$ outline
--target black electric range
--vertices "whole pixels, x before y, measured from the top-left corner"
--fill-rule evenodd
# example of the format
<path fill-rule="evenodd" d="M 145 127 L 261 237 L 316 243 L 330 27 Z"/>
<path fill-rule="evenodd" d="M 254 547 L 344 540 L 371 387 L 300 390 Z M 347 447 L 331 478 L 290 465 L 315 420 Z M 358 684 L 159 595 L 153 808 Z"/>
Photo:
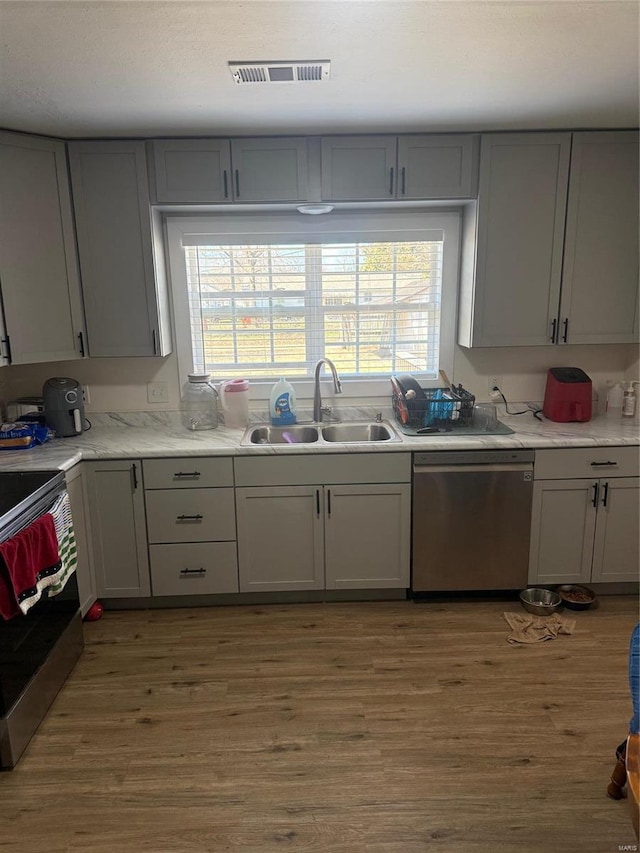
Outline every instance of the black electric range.
<path fill-rule="evenodd" d="M 0 769 L 11 768 L 17 763 L 29 740 L 82 651 L 83 641 L 77 578 L 75 572 L 57 596 L 49 598 L 46 588 L 41 598 L 27 613 L 8 620 L 0 619 Z M 6 541 L 49 509 L 58 495 L 63 493 L 65 486 L 64 473 L 59 471 L 37 472 L 0 472 L 0 542 Z M 0 562 L 0 570 L 3 574 L 3 584 L 9 582 L 6 565 Z"/>
<path fill-rule="evenodd" d="M 13 534 L 15 526 L 23 526 L 26 518 L 34 513 L 36 518 L 39 513 L 39 507 L 62 489 L 64 482 L 64 472 L 55 471 L 23 472 L 0 472 L 0 542 Z"/>

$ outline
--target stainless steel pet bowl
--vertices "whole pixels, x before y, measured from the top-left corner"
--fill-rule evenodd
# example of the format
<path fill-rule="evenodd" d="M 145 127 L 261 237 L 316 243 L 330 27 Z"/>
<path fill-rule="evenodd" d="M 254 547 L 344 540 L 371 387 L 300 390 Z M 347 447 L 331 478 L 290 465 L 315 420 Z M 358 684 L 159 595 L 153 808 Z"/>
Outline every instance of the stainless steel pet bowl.
<path fill-rule="evenodd" d="M 562 604 L 562 600 L 557 593 L 541 588 L 528 588 L 520 593 L 520 599 L 523 607 L 528 611 L 537 615 L 549 615 L 555 612 Z"/>

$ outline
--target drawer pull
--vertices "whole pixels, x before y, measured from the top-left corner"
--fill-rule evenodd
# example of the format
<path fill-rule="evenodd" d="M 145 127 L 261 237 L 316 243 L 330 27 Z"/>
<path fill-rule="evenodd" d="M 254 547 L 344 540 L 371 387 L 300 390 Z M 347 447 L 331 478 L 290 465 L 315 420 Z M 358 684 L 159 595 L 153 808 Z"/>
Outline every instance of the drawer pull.
<path fill-rule="evenodd" d="M 206 569 L 201 567 L 199 568 L 185 568 L 180 571 L 180 575 L 185 576 L 202 576 L 206 574 Z"/>
<path fill-rule="evenodd" d="M 196 514 L 194 515 L 181 515 L 177 516 L 177 521 L 200 521 L 205 517 L 201 514 Z"/>
<path fill-rule="evenodd" d="M 201 476 L 200 471 L 194 471 L 192 472 L 178 472 L 174 473 L 174 477 L 178 479 L 187 478 L 197 478 Z"/>
<path fill-rule="evenodd" d="M 595 461 L 590 463 L 592 467 L 605 467 L 609 466 L 609 467 L 618 465 L 618 463 L 614 461 L 609 461 L 599 462 Z"/>

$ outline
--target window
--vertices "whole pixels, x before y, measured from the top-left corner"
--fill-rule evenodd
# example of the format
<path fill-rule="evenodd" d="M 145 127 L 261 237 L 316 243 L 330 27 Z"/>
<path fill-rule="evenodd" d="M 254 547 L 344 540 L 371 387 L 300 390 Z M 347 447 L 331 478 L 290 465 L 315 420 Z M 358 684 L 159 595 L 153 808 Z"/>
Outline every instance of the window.
<path fill-rule="evenodd" d="M 391 373 L 410 372 L 435 381 L 441 368 L 451 370 L 458 258 L 459 224 L 458 214 L 415 211 L 370 213 L 360 211 L 313 218 L 281 213 L 217 215 L 191 219 L 169 217 L 167 221 L 177 340 L 182 372 L 210 372 L 217 378 L 243 377 L 271 382 L 280 376 L 310 378 L 317 361 L 324 356 L 334 361 L 343 380 L 387 380 Z"/>

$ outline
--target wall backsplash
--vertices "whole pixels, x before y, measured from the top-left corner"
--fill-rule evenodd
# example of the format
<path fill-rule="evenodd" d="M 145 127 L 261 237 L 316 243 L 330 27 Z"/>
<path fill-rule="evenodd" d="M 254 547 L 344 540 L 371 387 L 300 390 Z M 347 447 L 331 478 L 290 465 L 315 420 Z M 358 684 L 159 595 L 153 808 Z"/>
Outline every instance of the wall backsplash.
<path fill-rule="evenodd" d="M 175 410 L 179 407 L 180 387 L 176 354 L 163 359 L 142 358 L 138 359 L 114 358 L 7 367 L 0 370 L 0 400 L 4 403 L 17 397 L 39 395 L 44 381 L 51 376 L 72 376 L 89 389 L 89 401 L 86 406 L 87 412 L 118 412 Z M 502 391 L 510 402 L 543 400 L 547 368 L 554 366 L 573 366 L 582 368 L 593 380 L 595 397 L 608 379 L 616 380 L 640 378 L 640 365 L 637 345 L 583 346 L 467 349 L 456 347 L 452 382 L 461 383 L 480 399 L 488 399 L 488 380 L 495 376 L 502 376 Z M 147 385 L 151 382 L 167 382 L 168 402 L 150 403 L 147 398 Z M 343 402 L 348 401 L 348 386 L 347 382 Z"/>

